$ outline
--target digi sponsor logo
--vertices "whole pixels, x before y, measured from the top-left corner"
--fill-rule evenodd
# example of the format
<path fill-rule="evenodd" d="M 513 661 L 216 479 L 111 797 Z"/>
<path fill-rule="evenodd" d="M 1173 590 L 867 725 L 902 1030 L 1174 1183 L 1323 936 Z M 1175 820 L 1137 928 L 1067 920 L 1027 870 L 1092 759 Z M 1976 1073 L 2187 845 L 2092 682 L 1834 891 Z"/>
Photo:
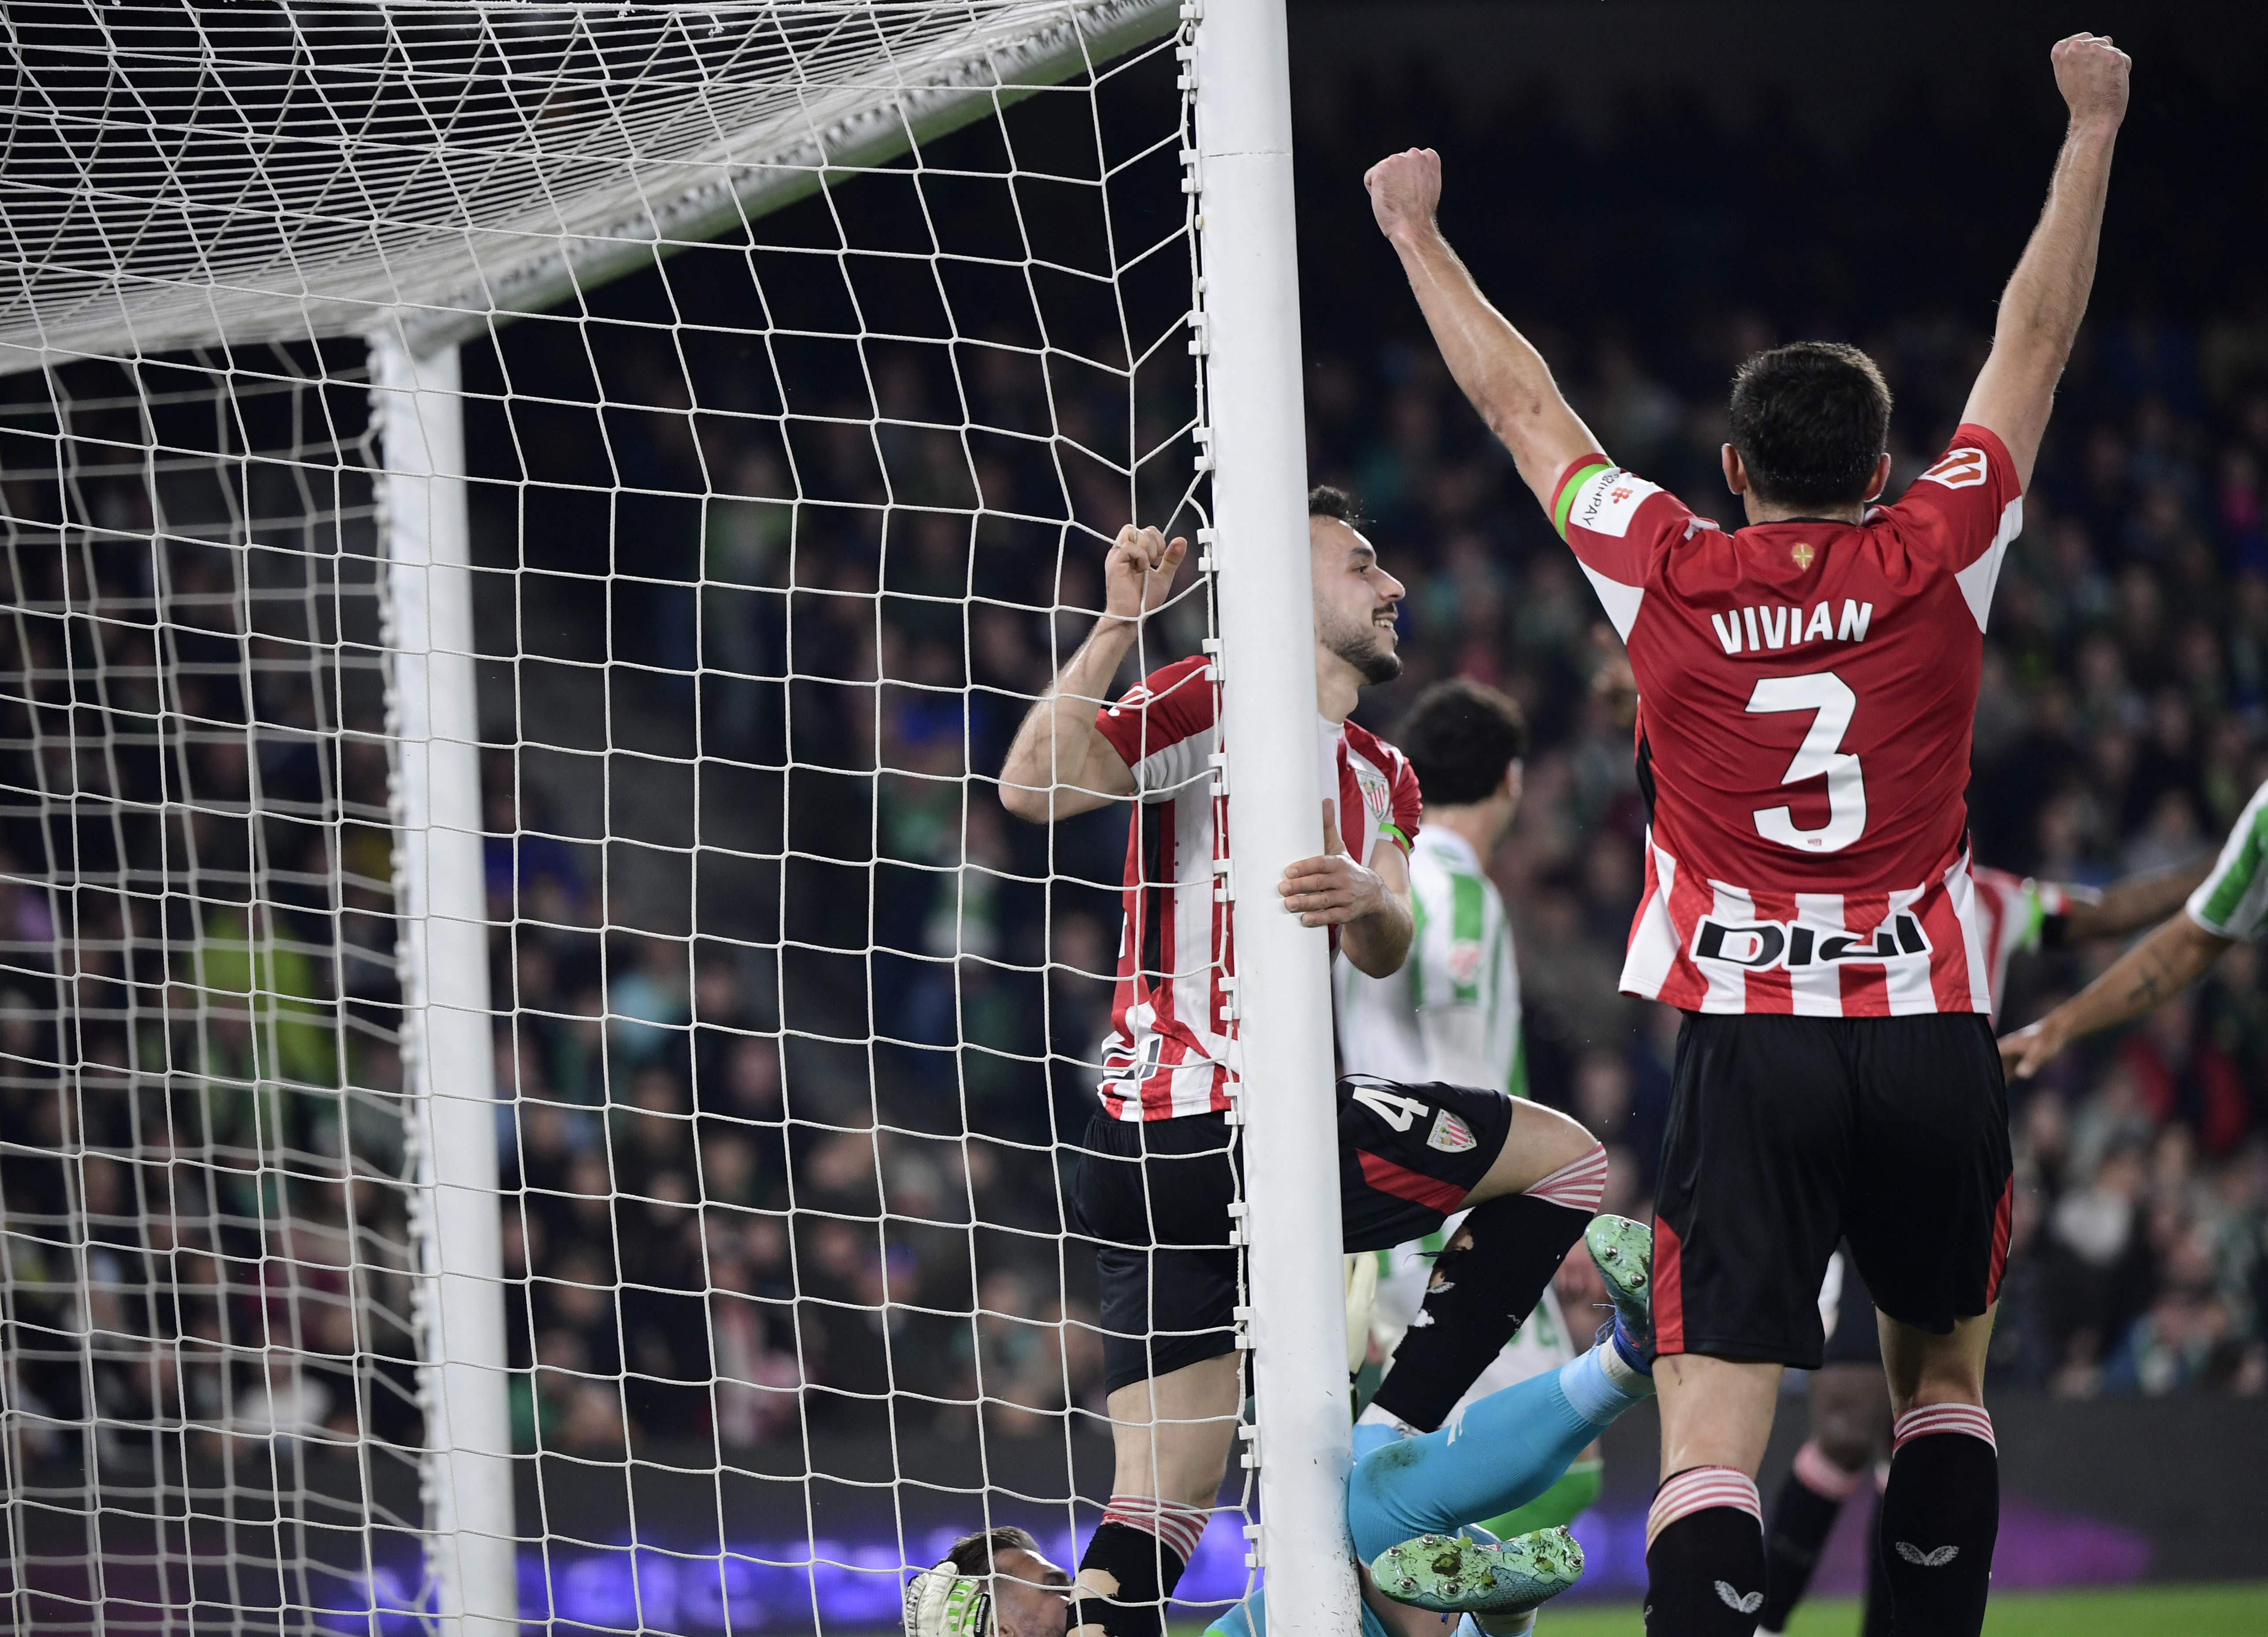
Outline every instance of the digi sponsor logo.
<path fill-rule="evenodd" d="M 1594 475 L 1580 490 L 1569 514 L 1570 529 L 1580 528 L 1593 534 L 1620 537 L 1626 536 L 1633 517 L 1647 498 L 1660 491 L 1658 486 L 1619 468 L 1609 468 Z"/>
<path fill-rule="evenodd" d="M 1936 464 L 1921 475 L 1921 481 L 1933 482 L 1955 490 L 1980 485 L 1985 482 L 1989 474 L 1987 458 L 1982 448 L 1961 447 L 1951 451 Z"/>
<path fill-rule="evenodd" d="M 1782 967 L 1793 970 L 1852 963 L 1882 963 L 1908 959 L 1927 959 L 1932 948 L 1919 923 L 1912 913 L 1901 911 L 1870 933 L 1855 933 L 1841 928 L 1817 926 L 1800 921 L 1728 923 L 1705 916 L 1697 925 L 1691 949 L 1693 959 L 1755 970 Z"/>

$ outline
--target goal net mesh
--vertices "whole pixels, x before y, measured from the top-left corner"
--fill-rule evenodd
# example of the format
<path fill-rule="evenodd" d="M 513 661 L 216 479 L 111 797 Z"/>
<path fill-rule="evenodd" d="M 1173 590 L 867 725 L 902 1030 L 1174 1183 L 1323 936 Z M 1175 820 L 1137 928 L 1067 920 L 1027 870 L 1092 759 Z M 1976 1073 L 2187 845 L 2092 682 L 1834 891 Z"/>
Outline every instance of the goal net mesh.
<path fill-rule="evenodd" d="M 996 777 L 1013 727 L 1101 611 L 1104 549 L 1130 520 L 1197 536 L 1206 482 L 1187 48 L 1193 22 L 1153 2 L 641 5 L 11 6 L 4 29 L 15 114 L 0 195 L 0 496 L 11 607 L 0 689 L 0 1448 L 11 1629 L 420 1631 L 451 1613 L 440 1506 L 433 1278 L 431 1157 L 417 1152 L 420 1024 L 407 951 L 384 468 L 366 343 L 459 350 L 497 1146 L 516 1606 L 532 1630 L 867 1632 L 895 1625 L 906 1576 L 971 1530 L 1020 1523 L 1070 1564 L 1110 1491 L 1093 1254 L 1067 1207 L 1118 960 L 1127 802 L 1042 830 L 1005 816 Z M 1192 564 L 1117 682 L 1198 651 L 1213 631 L 1209 578 Z M 1245 1594 L 1247 1503 L 1218 1513 L 1182 1590 L 1199 1605 Z"/>

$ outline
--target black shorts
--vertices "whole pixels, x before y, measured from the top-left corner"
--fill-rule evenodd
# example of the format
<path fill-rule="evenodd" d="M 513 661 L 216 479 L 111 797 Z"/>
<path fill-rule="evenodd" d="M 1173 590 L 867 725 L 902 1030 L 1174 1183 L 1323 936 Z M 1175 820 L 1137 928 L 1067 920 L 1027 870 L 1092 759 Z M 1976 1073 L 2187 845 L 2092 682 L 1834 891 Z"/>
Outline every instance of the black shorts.
<path fill-rule="evenodd" d="M 1236 1132 L 1219 1113 L 1138 1123 L 1095 1115 L 1087 1130 L 1072 1197 L 1073 1229 L 1096 1244 L 1108 1391 L 1233 1351 L 1233 1314 L 1239 1289 L 1239 1255 L 1229 1241 L 1229 1206 L 1241 1197 Z M 1508 1135 L 1514 1100 L 1501 1092 L 1444 1084 L 1399 1085 L 1359 1076 L 1338 1082 L 1337 1115 L 1344 1249 L 1349 1252 L 1385 1249 L 1435 1231 L 1492 1166 Z"/>
<path fill-rule="evenodd" d="M 1872 1294 L 1846 1243 L 1842 1249 L 1840 1290 L 1834 1326 L 1827 1333 L 1822 1353 L 1822 1365 L 1861 1365 L 1879 1369 L 1882 1363 L 1880 1334 Z"/>
<path fill-rule="evenodd" d="M 1989 1019 L 1970 1013 L 1850 1019 L 1764 1015 L 1689 1015 L 1679 1036 L 1657 1205 L 1654 1315 L 1658 1350 L 1819 1368 L 1823 1355 L 1817 1294 L 1837 1240 L 1848 1239 L 1853 1266 L 1878 1307 L 1895 1319 L 1935 1334 L 1949 1333 L 1956 1319 L 1984 1313 L 1996 1297 L 2007 1250 L 2012 1170 L 2005 1084 Z"/>

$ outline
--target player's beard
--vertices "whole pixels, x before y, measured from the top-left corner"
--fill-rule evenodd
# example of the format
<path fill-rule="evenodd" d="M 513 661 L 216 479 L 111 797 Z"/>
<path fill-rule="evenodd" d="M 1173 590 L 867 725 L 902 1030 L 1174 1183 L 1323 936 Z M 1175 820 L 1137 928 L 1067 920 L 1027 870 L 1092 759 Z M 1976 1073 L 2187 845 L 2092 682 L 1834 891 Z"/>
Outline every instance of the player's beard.
<path fill-rule="evenodd" d="M 1356 670 L 1366 685 L 1380 684 L 1395 680 L 1403 671 L 1403 663 L 1397 653 L 1382 645 L 1381 628 L 1366 623 L 1359 627 L 1335 624 L 1325 636 L 1329 650 Z"/>

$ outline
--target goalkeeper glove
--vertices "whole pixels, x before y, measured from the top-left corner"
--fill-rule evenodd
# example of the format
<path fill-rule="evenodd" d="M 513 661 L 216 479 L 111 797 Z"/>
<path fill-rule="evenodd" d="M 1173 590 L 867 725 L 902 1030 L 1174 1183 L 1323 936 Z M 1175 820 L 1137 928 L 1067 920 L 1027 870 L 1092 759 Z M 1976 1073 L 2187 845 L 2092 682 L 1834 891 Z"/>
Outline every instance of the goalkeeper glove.
<path fill-rule="evenodd" d="M 994 1637 L 991 1599 L 983 1580 L 961 1574 L 949 1559 L 920 1574 L 908 1585 L 903 1602 L 903 1628 L 906 1637 Z"/>

